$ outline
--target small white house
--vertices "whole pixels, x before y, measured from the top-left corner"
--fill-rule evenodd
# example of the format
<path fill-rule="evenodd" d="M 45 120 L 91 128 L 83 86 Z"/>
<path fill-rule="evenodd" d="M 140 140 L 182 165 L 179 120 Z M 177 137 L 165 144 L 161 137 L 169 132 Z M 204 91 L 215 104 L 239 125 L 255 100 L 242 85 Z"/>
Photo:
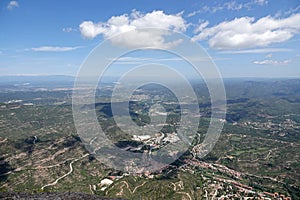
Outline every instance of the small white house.
<path fill-rule="evenodd" d="M 108 185 L 108 186 L 112 184 L 114 182 L 111 180 L 106 178 L 102 180 L 101 180 L 100 184 L 103 185 Z"/>

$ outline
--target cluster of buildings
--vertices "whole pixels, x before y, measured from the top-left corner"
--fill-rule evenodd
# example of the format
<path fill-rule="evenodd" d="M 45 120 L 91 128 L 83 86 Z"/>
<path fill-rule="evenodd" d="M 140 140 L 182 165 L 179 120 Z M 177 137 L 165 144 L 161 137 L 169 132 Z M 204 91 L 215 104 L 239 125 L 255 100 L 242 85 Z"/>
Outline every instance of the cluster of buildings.
<path fill-rule="evenodd" d="M 265 129 L 272 130 L 274 134 L 275 133 L 279 133 L 283 136 L 286 134 L 281 134 L 284 132 L 289 129 L 291 129 L 300 128 L 300 126 L 298 126 L 296 122 L 290 119 L 284 119 L 286 120 L 282 122 L 277 124 L 278 123 L 273 123 L 273 122 L 269 120 L 266 122 L 250 122 L 250 121 L 242 123 L 241 125 L 250 127 L 254 129 Z"/>
<path fill-rule="evenodd" d="M 144 144 L 148 145 L 153 149 L 157 149 L 164 145 L 165 145 L 169 143 L 175 143 L 180 140 L 180 139 L 176 133 L 175 132 L 171 133 L 157 133 L 151 136 L 152 135 L 133 135 L 131 140 L 143 142 Z"/>

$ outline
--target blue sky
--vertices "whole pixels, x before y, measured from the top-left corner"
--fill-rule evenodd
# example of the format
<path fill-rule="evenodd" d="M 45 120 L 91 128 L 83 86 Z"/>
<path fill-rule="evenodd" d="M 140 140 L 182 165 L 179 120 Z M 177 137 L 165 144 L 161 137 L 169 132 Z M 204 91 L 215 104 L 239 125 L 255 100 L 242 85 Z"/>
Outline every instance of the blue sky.
<path fill-rule="evenodd" d="M 47 0 L 40 1 L 34 0 L 23 0 L 11 1 L 1 0 L 0 5 L 0 75 L 75 75 L 89 52 L 104 40 L 124 31 L 151 26 L 151 27 L 168 28 L 185 34 L 201 45 L 213 59 L 223 77 L 300 77 L 300 0 L 259 0 L 241 1 L 237 0 L 215 1 L 179 1 L 169 0 L 163 1 L 159 0 L 118 1 L 114 0 L 108 1 L 85 1 L 81 0 L 73 1 L 59 0 L 61 1 Z M 146 59 L 141 54 L 123 58 L 117 67 L 122 67 L 127 64 L 139 63 Z M 158 43 L 162 35 L 147 36 Z M 112 41 L 119 45 L 127 45 L 130 40 L 122 41 Z M 175 59 L 170 59 L 163 64 L 177 65 Z M 166 45 L 165 40 L 159 45 Z"/>

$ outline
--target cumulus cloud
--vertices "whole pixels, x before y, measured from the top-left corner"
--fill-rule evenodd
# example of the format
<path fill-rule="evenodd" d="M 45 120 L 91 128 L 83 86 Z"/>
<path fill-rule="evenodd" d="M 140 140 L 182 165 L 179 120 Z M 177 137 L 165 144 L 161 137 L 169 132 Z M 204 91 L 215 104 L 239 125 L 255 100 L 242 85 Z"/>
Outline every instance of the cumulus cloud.
<path fill-rule="evenodd" d="M 167 29 L 182 32 L 186 31 L 187 25 L 186 21 L 182 17 L 182 13 L 174 15 L 170 15 L 166 14 L 162 11 L 154 11 L 149 13 L 143 14 L 139 12 L 134 10 L 130 15 L 126 14 L 111 17 L 108 21 L 104 22 L 95 23 L 91 21 L 84 21 L 79 25 L 79 29 L 83 37 L 88 39 L 92 39 L 101 34 L 105 39 L 110 39 L 113 44 L 118 45 L 129 47 L 141 47 L 145 46 L 166 47 L 171 47 L 177 45 L 181 41 L 176 41 L 166 42 L 164 36 L 168 34 Z M 143 31 L 142 28 L 159 28 L 164 30 Z M 127 32 L 130 31 L 130 34 L 123 34 L 121 35 L 118 34 Z M 112 36 L 120 35 L 117 37 Z"/>
<path fill-rule="evenodd" d="M 19 5 L 17 1 L 10 1 L 7 6 L 8 11 L 9 10 L 12 10 L 17 7 L 19 7 Z"/>
<path fill-rule="evenodd" d="M 29 50 L 39 52 L 62 52 L 75 50 L 81 47 L 67 47 L 51 46 L 41 46 L 43 47 L 38 47 L 27 49 L 25 50 Z"/>
<path fill-rule="evenodd" d="M 300 14 L 296 14 L 289 17 L 281 19 L 277 19 L 269 16 L 262 18 L 256 21 L 253 17 L 246 17 L 236 18 L 231 21 L 225 21 L 215 26 L 211 27 L 205 28 L 197 35 L 193 37 L 193 41 L 198 41 L 208 39 L 209 45 L 211 48 L 218 49 L 242 49 L 258 47 L 264 47 L 269 45 L 273 43 L 278 43 L 283 42 L 288 40 L 300 32 Z M 199 27 L 202 25 L 201 23 Z"/>
<path fill-rule="evenodd" d="M 268 60 L 257 61 L 253 61 L 254 64 L 263 65 L 285 65 L 291 62 L 290 60 L 274 60 L 266 59 Z"/>

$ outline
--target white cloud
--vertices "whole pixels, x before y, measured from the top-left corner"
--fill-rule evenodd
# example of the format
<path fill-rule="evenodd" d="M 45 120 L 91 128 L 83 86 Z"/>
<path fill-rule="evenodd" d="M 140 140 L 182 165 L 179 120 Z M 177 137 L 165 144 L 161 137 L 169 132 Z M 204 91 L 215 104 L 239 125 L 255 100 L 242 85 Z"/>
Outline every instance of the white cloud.
<path fill-rule="evenodd" d="M 67 27 L 62 29 L 64 33 L 65 32 L 70 32 L 77 31 L 77 30 L 71 27 Z"/>
<path fill-rule="evenodd" d="M 188 26 L 186 22 L 182 17 L 182 13 L 175 15 L 170 15 L 166 14 L 162 11 L 154 11 L 150 13 L 143 14 L 139 12 L 134 10 L 130 15 L 126 14 L 111 17 L 107 22 L 103 22 L 95 23 L 91 21 L 85 21 L 81 23 L 79 27 L 81 34 L 84 38 L 91 39 L 95 38 L 96 36 L 101 35 L 106 39 L 110 39 L 114 45 L 119 45 L 129 47 L 141 47 L 145 46 L 166 47 L 171 47 L 176 45 L 181 41 L 166 42 L 164 36 L 168 34 L 168 30 L 180 31 L 184 32 Z M 143 31 L 142 28 L 155 28 L 164 29 L 164 31 L 160 30 L 153 30 L 151 31 L 147 30 Z M 121 33 L 125 33 L 130 31 L 130 34 L 122 34 L 117 37 L 112 37 Z"/>
<path fill-rule="evenodd" d="M 298 12 L 299 13 L 298 11 L 300 10 L 300 5 L 296 6 L 298 7 L 291 8 L 287 10 L 283 11 L 285 10 L 280 10 L 275 13 L 277 14 L 273 15 L 277 18 L 289 16 L 292 14 L 294 14 Z"/>
<path fill-rule="evenodd" d="M 243 8 L 244 6 L 244 4 L 239 4 L 235 2 L 237 1 L 232 1 L 224 3 L 224 7 L 228 10 L 239 10 Z"/>
<path fill-rule="evenodd" d="M 194 33 L 199 33 L 200 32 L 209 25 L 209 22 L 207 21 L 203 21 L 205 22 L 201 22 L 198 27 L 194 30 Z"/>
<path fill-rule="evenodd" d="M 252 3 L 260 5 L 264 5 L 268 4 L 268 1 L 266 0 L 254 0 L 254 2 Z"/>
<path fill-rule="evenodd" d="M 8 11 L 9 10 L 12 10 L 17 7 L 19 7 L 19 5 L 17 1 L 10 1 L 7 6 Z"/>
<path fill-rule="evenodd" d="M 223 51 L 222 51 L 218 53 L 225 54 L 240 54 L 257 53 L 263 53 L 280 52 L 287 52 L 292 51 L 291 49 L 281 48 L 261 48 L 259 49 L 255 49 L 239 50 Z"/>
<path fill-rule="evenodd" d="M 238 11 L 242 9 L 247 9 L 249 10 L 255 6 L 263 6 L 268 4 L 268 1 L 266 0 L 253 0 L 246 3 L 237 3 L 237 1 L 233 0 L 220 4 L 215 5 L 210 7 L 206 6 L 207 5 L 201 7 L 201 9 L 197 10 L 187 14 L 187 17 L 191 17 L 196 15 L 197 14 L 209 12 L 210 13 L 215 13 L 219 11 L 225 11 L 223 10 L 234 11 Z"/>
<path fill-rule="evenodd" d="M 197 11 L 193 11 L 193 12 L 187 14 L 187 17 L 191 17 L 196 15 L 197 13 Z"/>
<path fill-rule="evenodd" d="M 81 47 L 67 47 L 51 46 L 41 46 L 43 47 L 38 47 L 27 49 L 25 50 L 29 50 L 39 52 L 62 52 L 75 50 Z"/>
<path fill-rule="evenodd" d="M 266 59 L 268 60 L 257 61 L 253 61 L 254 64 L 263 65 L 285 65 L 291 62 L 291 60 L 274 60 Z"/>
<path fill-rule="evenodd" d="M 300 32 L 300 14 L 296 14 L 289 17 L 282 19 L 276 19 L 269 16 L 260 19 L 256 21 L 253 17 L 246 17 L 236 18 L 231 21 L 225 21 L 213 27 L 205 28 L 197 35 L 193 37 L 193 40 L 196 41 L 208 39 L 210 47 L 216 49 L 242 49 L 267 46 L 273 43 L 277 43 L 284 42 L 288 40 Z"/>
<path fill-rule="evenodd" d="M 86 38 L 91 39 L 92 39 L 98 35 L 102 33 L 104 33 L 105 29 L 102 26 L 102 24 L 95 24 L 91 21 L 85 21 L 81 23 L 79 27 L 80 29 L 81 35 Z"/>
<path fill-rule="evenodd" d="M 299 5 L 295 8 L 290 9 L 283 14 L 288 15 L 298 12 L 300 9 L 300 5 Z"/>
<path fill-rule="evenodd" d="M 273 57 L 273 54 L 271 53 L 269 54 L 268 55 L 267 53 L 266 58 L 270 58 L 269 59 Z"/>
<path fill-rule="evenodd" d="M 168 57 L 164 58 L 146 57 L 121 57 L 119 58 L 110 58 L 109 60 L 113 62 L 115 62 L 115 64 L 145 64 L 147 62 L 151 63 L 155 62 L 168 61 L 183 61 L 183 59 L 179 57 Z"/>

